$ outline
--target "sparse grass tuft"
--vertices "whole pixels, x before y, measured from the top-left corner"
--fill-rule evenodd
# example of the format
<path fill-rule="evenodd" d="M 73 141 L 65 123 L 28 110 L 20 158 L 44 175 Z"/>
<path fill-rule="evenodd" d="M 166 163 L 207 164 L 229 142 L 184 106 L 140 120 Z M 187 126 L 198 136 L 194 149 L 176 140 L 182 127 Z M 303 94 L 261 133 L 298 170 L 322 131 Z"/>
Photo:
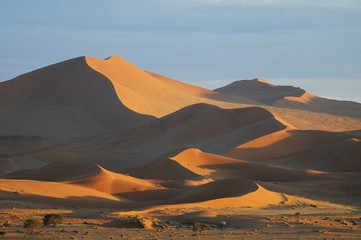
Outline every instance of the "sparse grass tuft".
<path fill-rule="evenodd" d="M 32 235 L 34 233 L 34 229 L 37 228 L 38 228 L 42 225 L 40 221 L 35 219 L 27 219 L 24 223 L 24 228 L 26 228 L 30 229 Z"/>
<path fill-rule="evenodd" d="M 55 227 L 57 224 L 62 223 L 63 219 L 63 215 L 55 214 L 46 214 L 43 219 L 43 222 L 44 226 L 50 226 L 50 225 Z"/>
<path fill-rule="evenodd" d="M 201 234 L 202 232 L 206 230 L 210 230 L 210 228 L 209 224 L 196 222 L 195 224 L 194 222 L 193 231 L 198 232 Z"/>

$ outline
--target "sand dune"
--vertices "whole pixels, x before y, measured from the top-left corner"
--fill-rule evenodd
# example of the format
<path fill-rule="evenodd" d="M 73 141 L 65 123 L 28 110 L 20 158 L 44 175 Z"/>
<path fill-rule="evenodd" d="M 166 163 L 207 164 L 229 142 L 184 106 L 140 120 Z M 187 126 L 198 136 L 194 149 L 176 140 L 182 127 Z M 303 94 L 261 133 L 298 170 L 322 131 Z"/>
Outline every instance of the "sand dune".
<path fill-rule="evenodd" d="M 68 164 L 51 164 L 40 169 L 19 171 L 4 175 L 1 177 L 11 179 L 27 179 L 43 181 L 48 181 L 61 182 L 69 184 L 74 184 L 110 194 L 115 194 L 125 192 L 148 190 L 152 190 L 159 189 L 155 185 L 146 181 L 129 176 L 112 172 L 107 170 L 96 164 L 82 163 L 72 163 Z"/>
<path fill-rule="evenodd" d="M 272 132 L 286 128 L 283 124 L 276 120 L 274 116 L 269 112 L 261 108 L 256 108 L 224 109 L 206 104 L 196 104 L 184 108 L 174 113 L 144 125 L 131 132 L 126 134 L 128 138 L 130 135 L 132 140 L 137 140 L 142 139 L 143 144 L 149 148 L 151 146 L 157 148 L 157 146 L 164 149 L 170 146 L 174 149 L 189 146 L 201 147 L 216 152 L 223 152 L 236 142 L 242 142 Z M 124 142 L 118 135 L 114 137 L 115 141 L 113 144 L 119 147 L 123 146 Z M 228 141 L 222 141 L 225 137 Z M 153 144 L 156 139 L 158 142 Z"/>
<path fill-rule="evenodd" d="M 210 90 L 194 86 L 159 75 L 148 71 L 144 71 L 126 60 L 118 56 L 112 56 L 106 60 L 88 57 L 86 59 L 88 65 L 92 68 L 108 78 L 112 83 L 121 102 L 130 109 L 139 113 L 160 117 L 164 116 L 192 104 L 201 103 L 206 103 L 218 105 L 223 103 L 213 100 L 218 98 L 221 100 L 227 99 L 227 97 Z M 248 99 L 242 98 L 243 103 L 252 103 L 253 101 Z"/>
<path fill-rule="evenodd" d="M 323 171 L 338 172 L 361 172 L 361 139 L 357 138 L 352 138 L 333 143 L 328 143 L 306 149 L 306 150 L 300 152 L 276 161 L 275 162 L 283 165 L 301 168 L 307 168 L 319 170 Z"/>
<path fill-rule="evenodd" d="M 69 183 L 78 185 L 98 190 L 99 191 L 111 194 L 117 194 L 125 192 L 141 191 L 148 190 L 155 190 L 160 188 L 153 184 L 146 181 L 129 176 L 112 172 L 105 169 L 99 166 L 98 167 L 98 172 L 92 176 L 87 177 L 74 180 L 67 182 Z"/>
<path fill-rule="evenodd" d="M 61 137 L 63 138 L 88 135 L 108 130 L 119 129 L 142 123 L 151 119 L 151 117 L 138 114 L 126 108 L 119 100 L 112 84 L 108 79 L 88 66 L 84 57 L 79 57 L 43 68 L 20 76 L 12 80 L 0 83 L 0 94 L 1 98 L 0 105 L 0 126 L 0 135 L 29 135 L 55 137 Z"/>
<path fill-rule="evenodd" d="M 307 168 L 303 169 L 293 169 L 292 166 L 288 168 L 270 164 L 249 162 L 242 160 L 235 159 L 215 154 L 203 152 L 198 149 L 188 149 L 171 158 L 183 165 L 184 166 L 199 174 L 212 179 L 243 178 L 268 182 L 289 182 L 316 179 L 332 179 L 331 175 L 321 172 L 308 171 Z"/>
<path fill-rule="evenodd" d="M 223 87 L 217 89 L 214 91 L 222 93 L 238 95 L 244 97 L 250 98 L 267 105 L 273 105 L 277 100 L 282 99 L 286 97 L 292 97 L 296 98 L 301 97 L 305 94 L 305 90 L 296 87 L 290 86 L 277 86 L 270 83 L 263 79 L 258 78 L 251 80 L 243 80 L 237 81 Z"/>
<path fill-rule="evenodd" d="M 70 184 L 61 183 L 55 182 L 37 181 L 31 180 L 6 180 L 0 179 L 0 188 L 2 192 L 10 192 L 17 195 L 13 196 L 18 199 L 21 199 L 21 195 L 26 196 L 33 196 L 35 201 L 37 198 L 44 197 L 56 198 L 61 199 L 83 197 L 95 198 L 116 201 L 120 201 L 120 199 L 108 194 L 98 191 L 83 187 Z"/>
<path fill-rule="evenodd" d="M 226 156 L 250 161 L 259 161 L 270 160 L 278 158 L 302 151 L 308 148 L 324 144 L 334 143 L 340 141 L 350 138 L 347 134 L 321 131 L 288 130 L 281 130 L 281 131 L 269 134 L 241 145 L 226 154 Z"/>
<path fill-rule="evenodd" d="M 122 194 L 119 196 L 126 198 L 136 200 L 143 199 L 139 204 L 150 207 L 153 206 L 157 206 L 157 208 L 170 208 L 174 207 L 179 208 L 190 208 L 199 206 L 206 207 L 231 207 L 250 206 L 257 207 L 266 206 L 270 204 L 277 204 L 283 200 L 281 194 L 280 194 L 269 191 L 252 181 L 245 179 L 238 178 L 236 179 L 226 179 L 218 180 L 200 185 L 186 188 L 158 190 L 159 191 L 151 191 L 128 193 Z M 150 202 L 144 202 L 144 198 L 150 200 Z"/>
<path fill-rule="evenodd" d="M 120 170 L 122 172 L 127 173 L 133 176 L 144 179 L 170 180 L 191 180 L 196 181 L 204 179 L 204 177 L 183 166 L 177 162 L 173 160 L 169 159 L 162 159 L 157 161 L 153 161 L 148 164 L 133 168 Z"/>
<path fill-rule="evenodd" d="M 262 79 L 255 79 L 251 80 L 244 80 L 236 81 L 223 87 L 217 89 L 214 91 L 221 93 L 240 96 L 240 97 L 249 98 L 270 106 L 283 107 L 281 108 L 299 109 L 310 110 L 310 111 L 330 113 L 335 115 L 348 116 L 359 118 L 361 117 L 361 104 L 359 103 L 348 101 L 341 101 L 328 99 L 316 96 L 298 87 L 288 86 L 280 86 L 274 85 Z"/>
<path fill-rule="evenodd" d="M 192 149 L 187 149 L 181 152 L 175 156 L 171 158 L 184 166 L 192 167 L 213 166 L 217 165 L 234 164 L 244 163 L 244 161 L 234 159 L 226 157 L 220 155 L 212 154 L 204 152 L 199 149 L 191 148 Z"/>

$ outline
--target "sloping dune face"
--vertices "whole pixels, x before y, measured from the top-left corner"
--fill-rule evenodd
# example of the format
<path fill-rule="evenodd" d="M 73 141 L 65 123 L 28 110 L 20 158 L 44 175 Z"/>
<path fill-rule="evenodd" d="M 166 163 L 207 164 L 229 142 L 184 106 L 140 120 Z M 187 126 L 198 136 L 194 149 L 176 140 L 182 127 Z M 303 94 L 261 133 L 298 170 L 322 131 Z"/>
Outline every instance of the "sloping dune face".
<path fill-rule="evenodd" d="M 219 95 L 212 91 L 180 82 L 151 72 L 144 71 L 126 60 L 118 56 L 113 56 L 105 60 L 101 59 L 87 57 L 86 60 L 88 65 L 92 68 L 110 79 L 113 84 L 119 98 L 126 106 L 136 112 L 154 116 L 161 117 L 178 110 L 186 106 L 197 103 L 218 103 L 206 97 L 209 96 Z"/>
<path fill-rule="evenodd" d="M 311 148 L 325 144 L 337 143 L 337 142 L 345 140 L 349 138 L 349 136 L 344 134 L 328 132 L 318 131 L 285 130 L 272 133 L 246 143 L 239 146 L 226 154 L 226 156 L 245 160 L 256 161 L 272 160 L 302 151 Z"/>
<path fill-rule="evenodd" d="M 146 122 L 153 118 L 138 114 L 126 108 L 119 100 L 112 84 L 108 79 L 88 66 L 84 57 L 80 57 L 46 67 L 20 76 L 12 80 L 0 84 L 0 113 L 0 135 L 38 135 L 50 137 L 60 137 L 64 138 L 88 135 L 103 131 L 124 128 Z"/>

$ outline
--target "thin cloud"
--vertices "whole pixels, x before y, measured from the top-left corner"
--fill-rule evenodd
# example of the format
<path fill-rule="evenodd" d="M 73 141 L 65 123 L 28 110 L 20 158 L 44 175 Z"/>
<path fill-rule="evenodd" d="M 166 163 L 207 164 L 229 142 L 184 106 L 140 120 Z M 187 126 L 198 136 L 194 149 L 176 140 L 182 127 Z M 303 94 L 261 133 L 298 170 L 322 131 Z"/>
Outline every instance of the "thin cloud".
<path fill-rule="evenodd" d="M 255 6 L 313 6 L 329 8 L 331 7 L 334 8 L 360 8 L 360 4 L 359 0 L 301 0 L 245 0 L 195 0 L 189 1 L 184 1 L 190 4 L 191 2 L 196 3 L 210 4 L 227 5 L 232 5 Z"/>

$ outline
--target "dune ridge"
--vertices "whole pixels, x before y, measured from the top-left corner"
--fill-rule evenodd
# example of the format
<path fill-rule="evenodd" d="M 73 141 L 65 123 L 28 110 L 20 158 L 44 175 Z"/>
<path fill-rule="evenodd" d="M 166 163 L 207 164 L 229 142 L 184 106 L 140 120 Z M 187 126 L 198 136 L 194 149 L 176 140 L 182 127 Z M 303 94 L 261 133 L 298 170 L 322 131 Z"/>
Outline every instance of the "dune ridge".
<path fill-rule="evenodd" d="M 203 97 L 207 95 L 213 95 L 218 94 L 209 90 L 176 81 L 157 74 L 144 71 L 119 56 L 113 56 L 105 60 L 88 57 L 86 59 L 88 65 L 111 80 L 117 93 L 119 99 L 129 108 L 136 112 L 154 116 L 161 117 L 189 105 L 201 102 L 215 102 Z"/>

